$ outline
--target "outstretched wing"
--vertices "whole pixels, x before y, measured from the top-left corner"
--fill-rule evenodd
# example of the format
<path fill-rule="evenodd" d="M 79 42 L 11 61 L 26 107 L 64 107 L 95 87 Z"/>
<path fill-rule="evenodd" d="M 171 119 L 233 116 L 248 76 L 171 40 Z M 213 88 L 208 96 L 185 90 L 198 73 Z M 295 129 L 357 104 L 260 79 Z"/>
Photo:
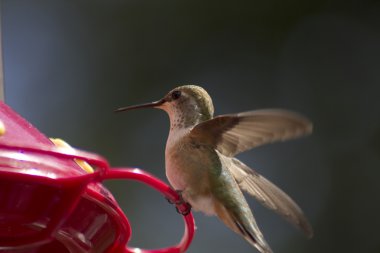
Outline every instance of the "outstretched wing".
<path fill-rule="evenodd" d="M 190 133 L 191 137 L 195 138 L 202 143 L 214 146 L 218 151 L 227 156 L 231 157 L 239 153 L 258 146 L 277 141 L 283 141 L 295 138 L 312 132 L 312 125 L 310 121 L 298 114 L 289 111 L 276 109 L 265 109 L 246 112 L 235 114 L 222 115 L 203 122 L 195 126 Z"/>
<path fill-rule="evenodd" d="M 299 206 L 285 193 L 271 182 L 250 168 L 240 161 L 232 157 L 229 168 L 240 188 L 254 197 L 266 207 L 274 211 L 282 216 L 292 224 L 302 230 L 310 238 L 314 234 L 311 226 L 307 220 Z"/>

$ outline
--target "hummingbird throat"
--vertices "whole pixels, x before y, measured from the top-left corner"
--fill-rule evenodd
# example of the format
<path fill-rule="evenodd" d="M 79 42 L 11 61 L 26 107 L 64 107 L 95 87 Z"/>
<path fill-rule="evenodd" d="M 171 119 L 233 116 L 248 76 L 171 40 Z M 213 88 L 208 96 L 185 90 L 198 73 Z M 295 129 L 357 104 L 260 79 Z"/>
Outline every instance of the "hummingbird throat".
<path fill-rule="evenodd" d="M 210 117 L 206 115 L 203 114 L 198 105 L 194 104 L 191 106 L 187 106 L 187 108 L 174 107 L 169 114 L 171 129 L 178 129 L 191 127 L 200 123 L 206 120 L 210 119 Z"/>

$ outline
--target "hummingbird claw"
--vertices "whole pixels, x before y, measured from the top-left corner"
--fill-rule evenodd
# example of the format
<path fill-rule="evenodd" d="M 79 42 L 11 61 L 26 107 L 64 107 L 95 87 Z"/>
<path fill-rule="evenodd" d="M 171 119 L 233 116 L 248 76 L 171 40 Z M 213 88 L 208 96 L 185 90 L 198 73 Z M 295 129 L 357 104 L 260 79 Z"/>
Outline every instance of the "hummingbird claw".
<path fill-rule="evenodd" d="M 166 197 L 166 200 L 171 204 L 180 205 L 186 203 L 183 198 L 182 195 L 182 190 L 175 190 L 179 197 L 179 199 L 174 201 L 171 199 Z"/>
<path fill-rule="evenodd" d="M 191 211 L 192 206 L 189 203 L 185 202 L 184 203 L 180 204 L 182 205 L 176 206 L 176 211 L 180 214 L 184 216 L 187 216 Z"/>
<path fill-rule="evenodd" d="M 167 197 L 166 198 L 167 201 L 171 204 L 180 205 L 184 203 L 186 203 L 183 199 L 182 194 L 182 190 L 175 190 L 175 191 L 178 195 L 179 196 L 179 200 L 174 201 L 171 199 Z"/>
<path fill-rule="evenodd" d="M 175 201 L 174 201 L 167 197 L 164 198 L 168 201 L 169 204 L 176 204 Z"/>
<path fill-rule="evenodd" d="M 166 198 L 167 201 L 171 204 L 177 205 L 176 206 L 176 211 L 180 214 L 184 216 L 188 215 L 191 211 L 192 206 L 183 199 L 182 194 L 182 190 L 175 190 L 177 193 L 179 197 L 179 199 L 175 201 L 169 198 Z"/>

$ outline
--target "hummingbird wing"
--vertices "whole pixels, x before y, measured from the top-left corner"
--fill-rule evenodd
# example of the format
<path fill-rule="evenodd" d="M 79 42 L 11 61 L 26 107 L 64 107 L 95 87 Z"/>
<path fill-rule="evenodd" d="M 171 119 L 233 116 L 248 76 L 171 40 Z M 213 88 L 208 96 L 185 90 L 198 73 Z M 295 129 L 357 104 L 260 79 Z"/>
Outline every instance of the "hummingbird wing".
<path fill-rule="evenodd" d="M 201 143 L 213 146 L 224 155 L 231 157 L 241 152 L 269 143 L 289 140 L 312 132 L 312 126 L 311 122 L 302 116 L 293 112 L 277 109 L 264 109 L 234 114 L 230 114 L 218 116 L 214 118 L 200 123 L 191 130 L 190 135 Z"/>
<path fill-rule="evenodd" d="M 310 239 L 313 235 L 313 231 L 311 226 L 300 208 L 287 194 L 261 175 L 247 166 L 236 158 L 232 158 L 229 168 L 240 188 L 254 197 L 266 207 L 274 211 L 282 216 L 292 224 L 302 230 Z"/>

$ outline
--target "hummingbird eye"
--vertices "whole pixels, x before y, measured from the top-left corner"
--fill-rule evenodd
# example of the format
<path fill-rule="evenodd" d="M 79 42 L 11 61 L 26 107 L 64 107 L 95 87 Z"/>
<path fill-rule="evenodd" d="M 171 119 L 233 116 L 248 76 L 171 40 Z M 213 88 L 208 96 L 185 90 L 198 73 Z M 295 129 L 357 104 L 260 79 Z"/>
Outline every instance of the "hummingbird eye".
<path fill-rule="evenodd" d="M 171 98 L 174 100 L 176 100 L 181 97 L 181 91 L 177 90 L 173 91 L 171 94 Z"/>

